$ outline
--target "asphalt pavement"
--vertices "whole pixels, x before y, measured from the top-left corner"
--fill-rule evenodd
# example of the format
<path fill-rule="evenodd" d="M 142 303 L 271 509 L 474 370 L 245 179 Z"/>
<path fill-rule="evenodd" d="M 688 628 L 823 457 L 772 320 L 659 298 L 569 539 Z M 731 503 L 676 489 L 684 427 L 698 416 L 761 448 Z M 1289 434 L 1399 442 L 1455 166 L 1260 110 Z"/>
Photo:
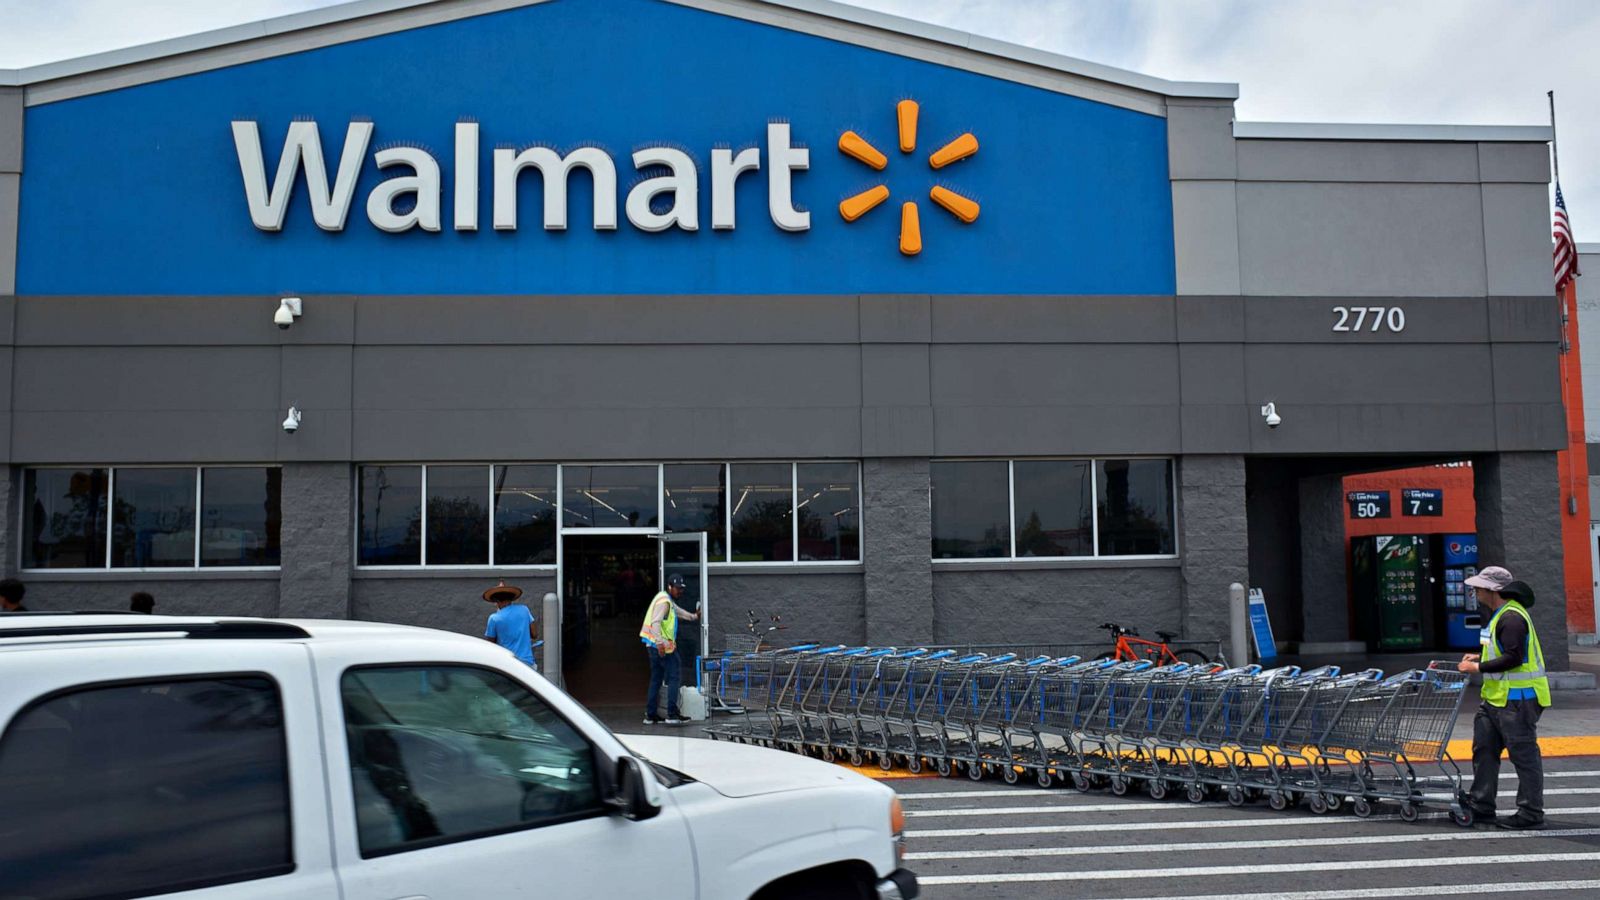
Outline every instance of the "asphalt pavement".
<path fill-rule="evenodd" d="M 1187 900 L 1328 900 L 1469 895 L 1475 897 L 1600 896 L 1600 755 L 1546 759 L 1547 829 L 1536 832 L 1510 832 L 1482 826 L 1465 830 L 1451 823 L 1441 805 L 1424 806 L 1417 822 L 1402 822 L 1396 806 L 1380 804 L 1369 819 L 1356 818 L 1347 806 L 1320 816 L 1303 807 L 1274 813 L 1263 801 L 1236 808 L 1215 800 L 1193 805 L 1179 795 L 1156 801 L 1136 791 L 1119 798 L 1105 791 L 1009 786 L 992 779 L 976 783 L 954 778 L 898 779 L 886 782 L 902 795 L 907 813 L 908 866 L 919 875 L 927 898 L 1131 898 Z M 1515 779 L 1507 766 L 1502 775 L 1501 814 L 1514 810 Z"/>

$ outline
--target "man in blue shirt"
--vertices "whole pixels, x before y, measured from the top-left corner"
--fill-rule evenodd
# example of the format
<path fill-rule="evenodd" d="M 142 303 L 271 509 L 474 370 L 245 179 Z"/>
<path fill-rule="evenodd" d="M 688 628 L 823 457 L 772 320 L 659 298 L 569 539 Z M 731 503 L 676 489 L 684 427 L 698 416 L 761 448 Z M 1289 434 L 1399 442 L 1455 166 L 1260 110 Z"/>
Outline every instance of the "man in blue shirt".
<path fill-rule="evenodd" d="M 484 600 L 495 604 L 497 611 L 488 617 L 485 638 L 503 647 L 529 666 L 535 666 L 532 648 L 536 630 L 533 616 L 527 607 L 517 602 L 523 593 L 520 588 L 507 584 L 502 580 L 498 585 L 487 590 L 482 595 Z"/>

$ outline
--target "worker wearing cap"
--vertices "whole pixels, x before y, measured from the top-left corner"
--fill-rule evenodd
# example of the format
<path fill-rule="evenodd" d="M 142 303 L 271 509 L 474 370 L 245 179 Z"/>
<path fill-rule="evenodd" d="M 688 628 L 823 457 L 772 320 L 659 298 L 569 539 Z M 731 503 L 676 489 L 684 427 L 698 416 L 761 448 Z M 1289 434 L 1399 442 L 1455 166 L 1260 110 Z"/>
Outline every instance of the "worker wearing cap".
<path fill-rule="evenodd" d="M 1537 724 L 1544 708 L 1552 704 L 1539 640 L 1528 610 L 1536 602 L 1531 588 L 1504 568 L 1491 566 L 1466 579 L 1465 584 L 1476 589 L 1478 603 L 1494 613 L 1480 634 L 1481 654 L 1464 656 L 1457 668 L 1463 672 L 1482 672 L 1481 705 L 1475 716 L 1472 748 L 1474 777 L 1469 797 L 1464 798 L 1478 820 L 1494 823 L 1501 751 L 1507 751 L 1518 778 L 1517 814 L 1496 824 L 1505 829 L 1536 829 L 1544 825 L 1542 756 L 1537 742 Z"/>
<path fill-rule="evenodd" d="M 494 604 L 498 610 L 488 617 L 484 638 L 497 644 L 511 652 L 515 657 L 530 666 L 536 665 L 532 650 L 536 629 L 534 617 L 526 606 L 517 602 L 522 594 L 521 589 L 502 581 L 482 593 L 483 600 Z"/>
<path fill-rule="evenodd" d="M 698 618 L 696 614 L 678 606 L 676 602 L 683 594 L 686 586 L 684 578 L 677 573 L 668 577 L 666 589 L 656 594 L 647 609 L 639 637 L 646 647 L 651 671 L 644 724 L 660 724 L 663 720 L 657 716 L 659 691 L 665 682 L 667 693 L 667 724 L 680 724 L 689 720 L 679 713 L 678 696 L 682 677 L 679 659 L 673 655 L 676 649 L 677 623 L 679 619 L 693 621 Z"/>

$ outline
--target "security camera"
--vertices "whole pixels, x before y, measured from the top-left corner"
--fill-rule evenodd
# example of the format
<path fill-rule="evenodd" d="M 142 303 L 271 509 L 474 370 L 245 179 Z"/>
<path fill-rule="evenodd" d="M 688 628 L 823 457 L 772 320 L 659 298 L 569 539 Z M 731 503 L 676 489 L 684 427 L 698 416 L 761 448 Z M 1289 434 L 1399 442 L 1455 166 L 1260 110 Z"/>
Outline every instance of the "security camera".
<path fill-rule="evenodd" d="M 288 411 L 288 414 L 281 426 L 286 433 L 293 434 L 298 430 L 302 419 L 302 412 L 295 406 L 291 406 Z"/>
<path fill-rule="evenodd" d="M 298 317 L 302 315 L 303 307 L 301 298 L 295 297 L 281 298 L 280 305 L 274 314 L 273 321 L 279 328 L 285 330 L 289 328 Z"/>
<path fill-rule="evenodd" d="M 1269 402 L 1261 407 L 1261 413 L 1264 418 L 1266 425 L 1270 428 L 1276 428 L 1281 424 L 1282 420 L 1281 416 L 1277 413 L 1274 402 Z"/>

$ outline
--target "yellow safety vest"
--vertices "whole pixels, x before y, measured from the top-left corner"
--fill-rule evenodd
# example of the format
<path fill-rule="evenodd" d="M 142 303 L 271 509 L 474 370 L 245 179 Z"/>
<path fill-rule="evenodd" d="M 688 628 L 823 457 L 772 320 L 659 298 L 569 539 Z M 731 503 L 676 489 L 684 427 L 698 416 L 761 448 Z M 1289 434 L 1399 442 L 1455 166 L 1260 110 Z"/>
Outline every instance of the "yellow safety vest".
<path fill-rule="evenodd" d="M 675 642 L 677 621 L 675 607 L 668 592 L 662 591 L 655 596 L 648 607 L 641 627 L 640 636 L 643 642 L 651 646 L 656 646 L 656 640 L 649 627 L 658 604 L 663 602 L 667 604 L 665 615 L 661 628 L 661 635 L 665 640 Z"/>
<path fill-rule="evenodd" d="M 1513 611 L 1524 618 L 1527 624 L 1528 637 L 1524 662 L 1516 668 L 1501 673 L 1484 673 L 1481 698 L 1491 706 L 1504 707 L 1515 691 L 1523 699 L 1530 690 L 1543 708 L 1551 705 L 1550 691 L 1541 647 L 1529 613 L 1521 604 L 1514 600 L 1507 600 L 1495 614 L 1479 636 L 1482 647 L 1481 662 L 1486 663 L 1503 655 L 1494 631 L 1501 616 Z"/>

